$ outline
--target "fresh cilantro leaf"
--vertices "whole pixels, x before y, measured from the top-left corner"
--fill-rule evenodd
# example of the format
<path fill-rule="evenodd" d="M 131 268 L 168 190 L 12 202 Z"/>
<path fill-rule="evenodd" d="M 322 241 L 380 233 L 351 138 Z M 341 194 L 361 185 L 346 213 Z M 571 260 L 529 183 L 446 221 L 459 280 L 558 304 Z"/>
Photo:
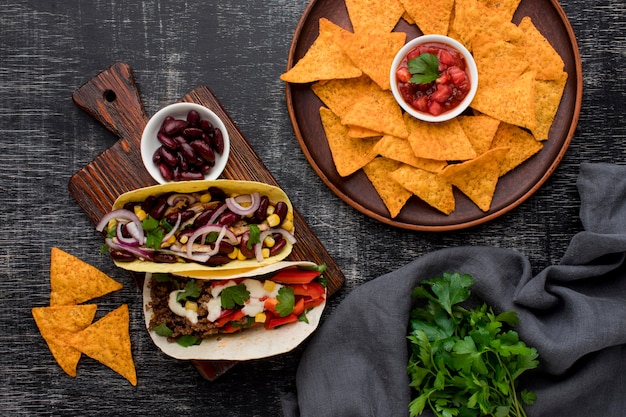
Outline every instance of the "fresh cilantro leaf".
<path fill-rule="evenodd" d="M 298 320 L 299 322 L 303 322 L 309 324 L 309 321 L 307 316 L 306 311 L 304 312 L 298 316 Z"/>
<path fill-rule="evenodd" d="M 204 243 L 206 244 L 215 243 L 219 235 L 219 233 L 214 231 L 213 232 L 209 232 L 206 237 Z"/>
<path fill-rule="evenodd" d="M 428 53 L 423 53 L 408 62 L 408 66 L 409 72 L 413 75 L 410 81 L 415 84 L 427 84 L 436 80 L 439 76 L 438 64 L 439 65 L 438 59 L 435 55 Z"/>
<path fill-rule="evenodd" d="M 173 333 L 173 332 L 168 326 L 163 323 L 151 329 L 157 334 L 157 335 L 165 337 L 170 337 Z"/>
<path fill-rule="evenodd" d="M 259 227 L 255 224 L 250 224 L 249 227 L 249 233 L 250 231 L 249 237 L 247 243 L 247 247 L 248 249 L 252 249 L 253 245 L 259 243 L 261 243 L 260 238 L 260 231 Z"/>
<path fill-rule="evenodd" d="M 184 347 L 189 347 L 195 345 L 199 345 L 202 341 L 202 339 L 191 335 L 184 335 L 176 339 L 177 344 Z"/>
<path fill-rule="evenodd" d="M 151 231 L 155 229 L 159 226 L 159 221 L 151 216 L 149 214 L 142 222 L 142 228 L 146 231 Z"/>
<path fill-rule="evenodd" d="M 197 299 L 200 295 L 201 291 L 201 286 L 198 285 L 194 279 L 190 279 L 186 284 L 183 290 L 177 294 L 176 300 L 180 302 L 181 301 L 185 301 L 191 298 Z"/>
<path fill-rule="evenodd" d="M 142 222 L 142 227 L 146 233 L 146 246 L 152 248 L 156 250 L 160 249 L 163 237 L 165 236 L 164 230 L 160 225 L 158 220 L 148 215 Z"/>
<path fill-rule="evenodd" d="M 276 311 L 280 317 L 285 317 L 292 313 L 295 303 L 295 297 L 293 288 L 287 287 L 281 287 L 278 292 L 277 297 L 278 302 L 276 306 Z"/>
<path fill-rule="evenodd" d="M 224 309 L 233 309 L 236 305 L 243 306 L 245 301 L 249 300 L 250 296 L 249 292 L 246 288 L 245 284 L 242 283 L 237 285 L 224 288 L 221 293 L 221 304 Z"/>

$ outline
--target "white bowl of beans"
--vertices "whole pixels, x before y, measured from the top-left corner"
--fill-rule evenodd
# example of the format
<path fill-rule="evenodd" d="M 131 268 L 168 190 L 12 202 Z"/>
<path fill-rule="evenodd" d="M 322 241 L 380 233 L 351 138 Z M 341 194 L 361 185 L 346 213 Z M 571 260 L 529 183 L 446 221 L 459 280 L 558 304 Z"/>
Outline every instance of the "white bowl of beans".
<path fill-rule="evenodd" d="M 230 142 L 227 130 L 222 120 L 211 110 L 201 105 L 193 103 L 175 103 L 161 109 L 151 117 L 143 131 L 141 141 L 141 154 L 144 165 L 152 177 L 160 184 L 176 181 L 203 180 L 213 180 L 218 178 L 222 173 L 227 163 L 230 151 Z"/>
<path fill-rule="evenodd" d="M 418 119 L 429 122 L 440 122 L 449 120 L 461 114 L 468 108 L 476 93 L 478 85 L 478 72 L 473 56 L 461 43 L 449 37 L 441 35 L 424 35 L 409 41 L 397 54 L 392 63 L 390 74 L 391 91 L 399 104 L 407 113 Z"/>

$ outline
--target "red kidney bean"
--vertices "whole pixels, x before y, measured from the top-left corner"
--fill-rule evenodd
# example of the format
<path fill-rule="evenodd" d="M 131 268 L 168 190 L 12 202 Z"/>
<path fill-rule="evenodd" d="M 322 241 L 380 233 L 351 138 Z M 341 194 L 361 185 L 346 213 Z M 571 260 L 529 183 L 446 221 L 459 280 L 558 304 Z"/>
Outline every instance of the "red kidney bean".
<path fill-rule="evenodd" d="M 212 136 L 214 133 L 214 128 L 211 122 L 205 119 L 202 119 L 200 122 L 200 129 L 204 131 L 207 135 Z"/>
<path fill-rule="evenodd" d="M 186 171 L 184 171 L 180 173 L 180 180 L 186 181 L 197 180 L 202 180 L 205 176 L 200 172 Z"/>
<path fill-rule="evenodd" d="M 169 206 L 166 198 L 159 197 L 156 203 L 149 212 L 149 215 L 154 218 L 158 220 L 159 220 L 164 217 L 165 212 Z"/>
<path fill-rule="evenodd" d="M 221 241 L 219 245 L 219 247 L 218 252 L 221 254 L 226 254 L 226 255 L 230 254 L 234 250 L 234 246 L 231 244 L 225 241 Z"/>
<path fill-rule="evenodd" d="M 147 213 L 152 209 L 157 202 L 157 197 L 151 195 L 146 198 L 141 204 L 141 208 Z"/>
<path fill-rule="evenodd" d="M 190 164 L 193 164 L 197 157 L 196 153 L 193 148 L 189 143 L 185 142 L 186 143 L 181 144 L 180 151 L 181 153 Z"/>
<path fill-rule="evenodd" d="M 207 224 L 210 219 L 215 212 L 215 210 L 214 209 L 210 209 L 203 212 L 197 217 L 196 218 L 193 223 L 193 227 L 198 228 L 203 226 Z"/>
<path fill-rule="evenodd" d="M 215 164 L 204 163 L 200 168 L 200 172 L 204 175 L 208 175 L 214 165 Z"/>
<path fill-rule="evenodd" d="M 220 129 L 216 127 L 215 132 L 215 134 L 213 139 L 213 143 L 215 151 L 220 154 L 222 154 L 224 150 L 224 142 L 223 135 Z"/>
<path fill-rule="evenodd" d="M 226 255 L 216 254 L 218 255 L 211 256 L 207 262 L 205 264 L 209 266 L 218 266 L 226 264 L 230 262 L 230 258 Z"/>
<path fill-rule="evenodd" d="M 159 150 L 163 163 L 164 162 L 172 167 L 178 164 L 178 160 L 176 154 L 173 153 L 169 150 L 163 147 L 160 147 Z"/>
<path fill-rule="evenodd" d="M 195 212 L 191 210 L 185 210 L 183 211 L 170 213 L 165 216 L 165 220 L 172 226 L 176 224 L 178 217 L 179 213 L 181 217 L 181 222 L 184 222 L 192 218 L 195 214 Z"/>
<path fill-rule="evenodd" d="M 204 162 L 213 162 L 215 159 L 215 153 L 207 143 L 202 140 L 198 139 L 199 140 L 194 140 L 191 144 L 192 148 L 204 159 Z"/>
<path fill-rule="evenodd" d="M 270 256 L 273 256 L 281 252 L 282 250 L 285 246 L 287 242 L 284 238 L 281 237 L 280 239 L 276 240 L 274 246 L 270 248 Z"/>
<path fill-rule="evenodd" d="M 166 135 L 171 136 L 175 135 L 175 134 L 180 132 L 187 127 L 188 123 L 184 120 L 176 119 L 168 115 L 165 119 L 162 125 L 162 130 Z"/>
<path fill-rule="evenodd" d="M 274 213 L 278 215 L 280 219 L 280 222 L 284 221 L 285 218 L 288 211 L 288 207 L 286 203 L 282 201 L 279 201 L 275 206 L 275 211 Z"/>
<path fill-rule="evenodd" d="M 209 187 L 207 191 L 209 192 L 212 198 L 212 200 L 215 200 L 224 201 L 227 197 L 226 193 L 220 188 L 218 187 L 213 186 Z"/>
<path fill-rule="evenodd" d="M 188 228 L 178 233 L 177 237 L 179 241 L 180 241 L 182 237 L 186 236 L 188 239 L 195 233 L 196 229 L 192 227 L 193 228 Z"/>
<path fill-rule="evenodd" d="M 165 163 L 161 162 L 157 164 L 157 165 L 159 172 L 165 181 L 170 181 L 173 179 L 173 175 L 171 170 L 169 166 Z"/>
<path fill-rule="evenodd" d="M 248 244 L 250 237 L 250 232 L 248 231 L 241 236 L 241 241 L 239 246 L 239 250 L 241 254 L 245 256 L 247 258 L 251 258 L 255 257 L 254 248 L 252 245 L 248 249 Z"/>
<path fill-rule="evenodd" d="M 131 262 L 135 260 L 136 258 L 134 255 L 129 252 L 122 250 L 112 250 L 110 253 L 110 257 L 114 260 L 121 262 Z"/>
<path fill-rule="evenodd" d="M 169 254 L 158 253 L 153 256 L 153 261 L 159 263 L 176 263 L 177 259 L 175 255 Z"/>
<path fill-rule="evenodd" d="M 176 156 L 177 158 L 177 165 L 182 171 L 186 171 L 189 170 L 189 163 L 185 156 L 181 152 L 177 152 Z"/>
<path fill-rule="evenodd" d="M 218 223 L 220 225 L 230 226 L 231 225 L 237 221 L 241 219 L 241 216 L 231 212 L 226 212 L 228 213 L 225 213 L 219 218 Z"/>
<path fill-rule="evenodd" d="M 201 117 L 199 113 L 195 110 L 190 110 L 187 115 L 186 119 L 189 126 L 194 127 L 198 127 L 200 122 Z"/>
<path fill-rule="evenodd" d="M 267 216 L 267 209 L 269 205 L 269 198 L 266 196 L 262 196 L 260 200 L 259 206 L 255 212 L 251 219 L 254 223 L 261 223 Z"/>
<path fill-rule="evenodd" d="M 187 138 L 188 139 L 201 138 L 204 133 L 201 129 L 192 127 L 190 127 L 183 130 L 183 136 Z"/>
<path fill-rule="evenodd" d="M 177 149 L 179 145 L 178 144 L 173 138 L 167 135 L 166 135 L 162 130 L 157 133 L 157 138 L 162 145 L 171 150 L 173 150 Z"/>

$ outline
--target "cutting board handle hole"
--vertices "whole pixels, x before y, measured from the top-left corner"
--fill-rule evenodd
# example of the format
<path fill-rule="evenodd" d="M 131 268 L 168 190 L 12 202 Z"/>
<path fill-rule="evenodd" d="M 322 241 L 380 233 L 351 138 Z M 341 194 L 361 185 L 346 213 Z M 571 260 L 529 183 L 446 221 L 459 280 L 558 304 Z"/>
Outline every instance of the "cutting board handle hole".
<path fill-rule="evenodd" d="M 104 100 L 105 100 L 108 102 L 112 102 L 116 100 L 116 93 L 113 91 L 108 89 L 104 91 L 103 96 Z"/>

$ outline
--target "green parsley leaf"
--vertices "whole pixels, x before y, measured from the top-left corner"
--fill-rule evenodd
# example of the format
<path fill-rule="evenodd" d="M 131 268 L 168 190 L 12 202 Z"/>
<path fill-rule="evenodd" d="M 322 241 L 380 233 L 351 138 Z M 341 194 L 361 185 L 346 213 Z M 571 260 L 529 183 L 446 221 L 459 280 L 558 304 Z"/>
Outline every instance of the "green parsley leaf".
<path fill-rule="evenodd" d="M 249 300 L 250 296 L 249 292 L 246 288 L 245 284 L 242 283 L 237 285 L 224 288 L 221 293 L 221 304 L 224 309 L 233 309 L 236 305 L 243 306 L 245 301 Z"/>
<path fill-rule="evenodd" d="M 194 279 L 190 279 L 186 284 L 183 290 L 177 294 L 176 300 L 180 302 L 181 301 L 185 301 L 191 298 L 197 299 L 200 295 L 201 291 L 201 286 L 198 285 Z"/>
<path fill-rule="evenodd" d="M 439 65 L 438 59 L 435 55 L 428 53 L 423 53 L 408 62 L 408 66 L 409 72 L 413 75 L 410 81 L 415 84 L 427 84 L 436 80 L 439 76 L 438 64 Z"/>
<path fill-rule="evenodd" d="M 260 240 L 260 235 L 261 233 L 259 227 L 255 224 L 250 224 L 249 227 L 250 234 L 249 237 L 247 244 L 247 249 L 252 249 L 253 244 L 261 243 Z"/>
<path fill-rule="evenodd" d="M 176 339 L 176 343 L 184 347 L 189 347 L 195 345 L 199 345 L 202 341 L 202 339 L 191 335 L 184 335 Z"/>
<path fill-rule="evenodd" d="M 295 297 L 293 288 L 287 287 L 281 287 L 278 292 L 277 297 L 278 302 L 276 306 L 276 311 L 280 317 L 285 317 L 292 313 L 295 303 Z"/>
<path fill-rule="evenodd" d="M 165 337 L 170 337 L 173 333 L 173 332 L 168 326 L 163 323 L 151 329 L 157 334 L 157 335 Z"/>

